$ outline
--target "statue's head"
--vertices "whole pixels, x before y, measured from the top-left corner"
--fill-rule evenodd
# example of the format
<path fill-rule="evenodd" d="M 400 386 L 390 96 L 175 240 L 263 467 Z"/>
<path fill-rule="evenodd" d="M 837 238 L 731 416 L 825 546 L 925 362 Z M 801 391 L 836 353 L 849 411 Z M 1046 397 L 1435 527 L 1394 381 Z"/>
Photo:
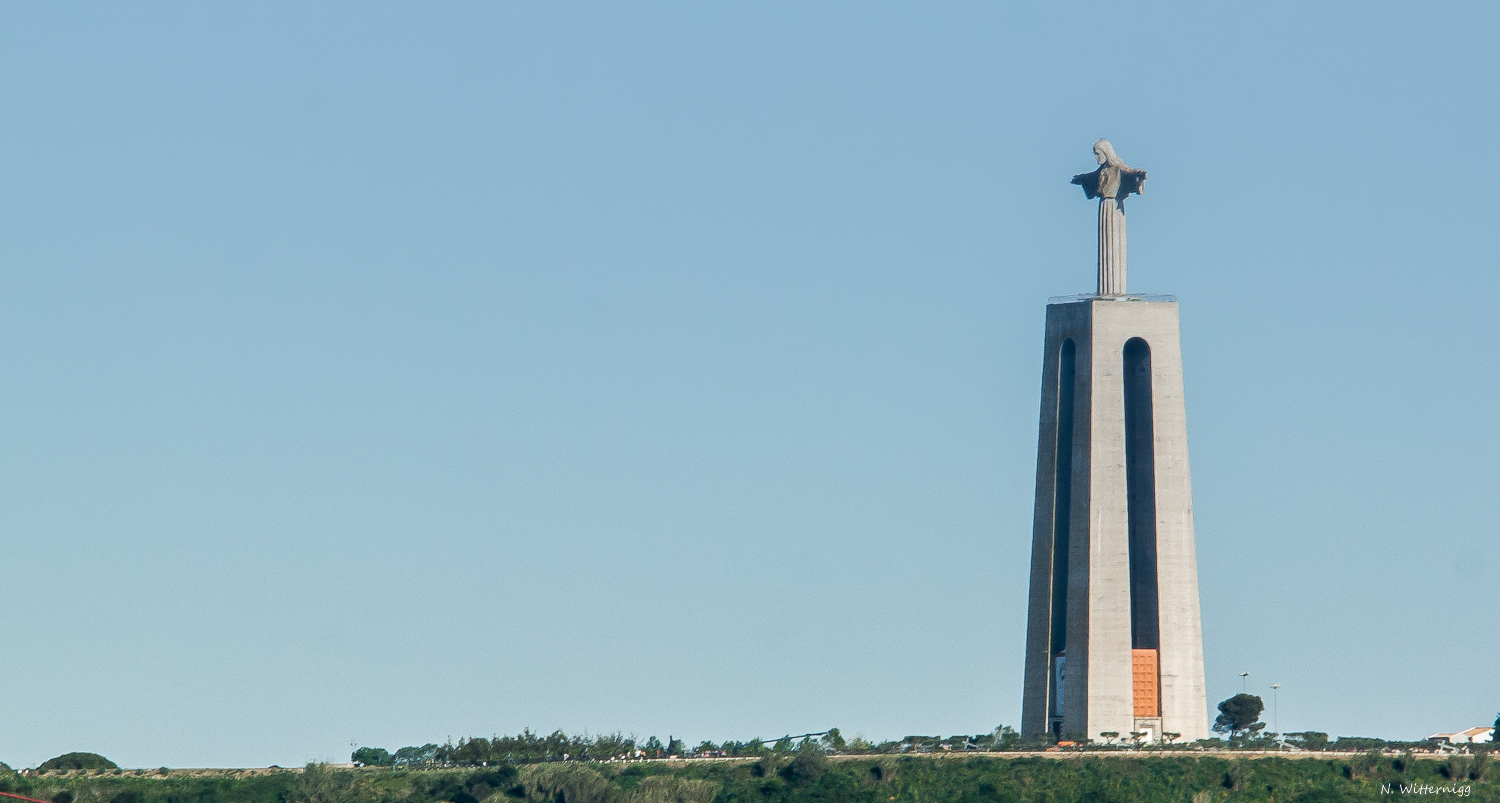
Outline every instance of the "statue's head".
<path fill-rule="evenodd" d="M 1093 148 L 1097 163 L 1101 165 L 1105 165 L 1115 167 L 1119 167 L 1124 165 L 1123 161 L 1116 154 L 1110 142 L 1106 139 L 1100 139 L 1094 144 Z"/>

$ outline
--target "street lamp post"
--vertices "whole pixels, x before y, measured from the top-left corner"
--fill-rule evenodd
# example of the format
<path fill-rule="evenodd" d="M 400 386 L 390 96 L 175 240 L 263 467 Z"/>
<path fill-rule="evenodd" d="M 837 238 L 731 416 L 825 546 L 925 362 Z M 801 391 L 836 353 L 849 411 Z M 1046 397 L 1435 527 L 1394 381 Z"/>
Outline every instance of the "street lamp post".
<path fill-rule="evenodd" d="M 1273 691 L 1273 721 L 1276 733 L 1278 737 L 1280 736 L 1279 721 L 1279 690 L 1283 684 L 1278 683 L 1274 683 L 1269 686 Z"/>
<path fill-rule="evenodd" d="M 1250 674 L 1249 672 L 1243 672 L 1239 674 L 1242 679 L 1242 693 L 1246 693 L 1247 691 L 1248 678 Z"/>

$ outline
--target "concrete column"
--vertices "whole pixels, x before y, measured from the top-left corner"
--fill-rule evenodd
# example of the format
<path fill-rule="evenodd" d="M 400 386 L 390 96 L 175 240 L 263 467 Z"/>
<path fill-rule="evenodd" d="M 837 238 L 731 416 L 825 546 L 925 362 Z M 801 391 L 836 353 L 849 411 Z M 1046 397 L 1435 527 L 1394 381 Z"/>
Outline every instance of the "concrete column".
<path fill-rule="evenodd" d="M 1078 631 L 1084 638 L 1081 672 L 1071 673 L 1068 679 L 1079 687 L 1067 689 L 1078 698 L 1081 705 L 1065 713 L 1065 730 L 1098 741 L 1104 731 L 1126 734 L 1134 730 L 1127 489 L 1125 469 L 1124 382 L 1123 348 L 1128 335 L 1117 330 L 1115 310 L 1140 306 L 1132 302 L 1089 301 L 1092 369 L 1091 439 L 1076 446 L 1089 451 L 1090 490 L 1079 522 L 1087 531 L 1074 533 L 1072 566 L 1079 569 L 1070 575 L 1069 620 L 1079 619 Z"/>
<path fill-rule="evenodd" d="M 1101 198 L 1099 204 L 1098 227 L 1098 271 L 1097 294 L 1101 296 L 1125 295 L 1126 291 L 1126 223 L 1123 200 Z"/>
<path fill-rule="evenodd" d="M 1064 546 L 1066 539 L 1058 537 L 1059 518 L 1070 519 L 1082 498 L 1086 512 L 1088 450 L 1077 445 L 1087 444 L 1090 376 L 1088 304 L 1050 304 L 1047 309 L 1036 482 L 1031 578 L 1025 663 L 1022 733 L 1029 738 L 1054 730 L 1054 720 L 1059 718 L 1056 658 L 1067 646 L 1067 628 L 1074 624 L 1066 617 L 1060 630 L 1053 619 L 1068 596 L 1067 584 L 1057 588 L 1061 568 L 1071 564 L 1070 550 Z M 1072 343 L 1072 393 L 1059 387 L 1065 376 L 1061 363 L 1068 343 Z M 1071 462 L 1067 482 L 1059 482 L 1058 470 Z M 1071 433 L 1064 437 L 1059 426 L 1061 419 L 1069 419 Z M 1074 399 L 1070 411 L 1061 407 L 1064 398 Z M 1069 585 L 1072 581 L 1063 571 L 1060 577 Z M 1063 693 L 1064 704 L 1070 699 Z"/>

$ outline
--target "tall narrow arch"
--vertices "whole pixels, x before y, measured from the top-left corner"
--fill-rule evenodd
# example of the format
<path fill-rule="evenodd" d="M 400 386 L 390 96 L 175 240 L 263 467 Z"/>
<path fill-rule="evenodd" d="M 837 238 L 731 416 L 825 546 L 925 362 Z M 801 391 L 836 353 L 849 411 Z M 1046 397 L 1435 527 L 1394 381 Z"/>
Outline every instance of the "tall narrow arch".
<path fill-rule="evenodd" d="M 1154 443 L 1151 350 L 1146 340 L 1137 337 L 1127 341 L 1123 352 L 1125 449 L 1132 643 L 1134 649 L 1158 649 L 1160 645 Z"/>
<path fill-rule="evenodd" d="M 1049 702 L 1053 730 L 1060 733 L 1063 697 L 1063 654 L 1066 648 L 1068 565 L 1074 441 L 1075 391 L 1077 375 L 1075 342 L 1070 338 L 1063 341 L 1058 352 L 1057 423 L 1055 448 L 1052 550 L 1052 569 L 1050 607 L 1049 670 L 1051 676 Z"/>

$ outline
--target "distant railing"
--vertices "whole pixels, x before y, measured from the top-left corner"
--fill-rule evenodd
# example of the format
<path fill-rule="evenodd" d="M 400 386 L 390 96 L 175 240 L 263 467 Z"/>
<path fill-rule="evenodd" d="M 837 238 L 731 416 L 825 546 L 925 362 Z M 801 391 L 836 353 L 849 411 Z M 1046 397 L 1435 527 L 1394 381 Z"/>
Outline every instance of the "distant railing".
<path fill-rule="evenodd" d="M 1074 303 L 1086 301 L 1151 302 L 1162 302 L 1177 303 L 1177 296 L 1170 294 L 1132 293 L 1120 295 L 1080 294 L 1049 297 L 1048 305 Z"/>

